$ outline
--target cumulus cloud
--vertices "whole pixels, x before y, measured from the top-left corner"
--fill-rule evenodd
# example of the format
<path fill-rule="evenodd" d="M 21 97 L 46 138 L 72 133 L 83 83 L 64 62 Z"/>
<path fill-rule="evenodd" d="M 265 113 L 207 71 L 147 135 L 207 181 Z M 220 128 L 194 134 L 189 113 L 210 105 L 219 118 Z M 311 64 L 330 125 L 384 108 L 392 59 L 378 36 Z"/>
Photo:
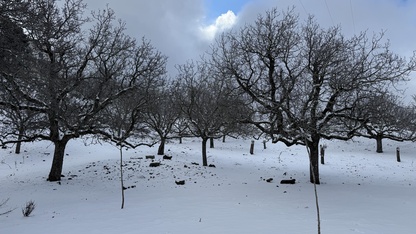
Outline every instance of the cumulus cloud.
<path fill-rule="evenodd" d="M 211 41 L 215 38 L 215 36 L 224 31 L 228 29 L 231 29 L 235 24 L 237 20 L 237 16 L 235 15 L 233 11 L 229 10 L 228 12 L 221 15 L 217 18 L 213 24 L 206 26 L 201 26 L 200 29 L 202 38 L 206 40 Z"/>

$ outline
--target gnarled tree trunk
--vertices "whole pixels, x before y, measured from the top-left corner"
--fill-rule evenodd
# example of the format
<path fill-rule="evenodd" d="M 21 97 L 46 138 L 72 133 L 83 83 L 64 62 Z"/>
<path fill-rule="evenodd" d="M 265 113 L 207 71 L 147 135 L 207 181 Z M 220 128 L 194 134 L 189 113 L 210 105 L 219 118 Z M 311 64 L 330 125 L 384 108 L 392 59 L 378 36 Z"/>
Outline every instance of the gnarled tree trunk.
<path fill-rule="evenodd" d="M 53 159 L 51 169 L 48 177 L 48 181 L 52 182 L 55 181 L 60 181 L 62 173 L 65 150 L 67 144 L 69 140 L 70 139 L 65 139 L 54 142 L 54 146 L 55 146 Z"/>

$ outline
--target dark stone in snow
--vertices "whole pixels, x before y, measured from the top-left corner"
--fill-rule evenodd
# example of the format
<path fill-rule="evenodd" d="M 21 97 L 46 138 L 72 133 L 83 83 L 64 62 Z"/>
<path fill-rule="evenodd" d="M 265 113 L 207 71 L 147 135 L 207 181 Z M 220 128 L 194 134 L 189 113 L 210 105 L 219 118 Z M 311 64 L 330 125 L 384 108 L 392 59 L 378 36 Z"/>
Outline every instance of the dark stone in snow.
<path fill-rule="evenodd" d="M 181 180 L 180 181 L 176 181 L 174 182 L 178 185 L 184 185 L 185 184 L 185 180 Z"/>
<path fill-rule="evenodd" d="M 124 187 L 123 185 L 123 190 L 132 189 L 130 188 L 134 188 L 137 186 L 135 185 L 131 185 L 133 186 Z"/>
<path fill-rule="evenodd" d="M 217 167 L 213 164 L 211 164 L 207 167 L 211 167 L 215 168 Z"/>
<path fill-rule="evenodd" d="M 295 184 L 296 183 L 296 179 L 291 179 L 287 180 L 281 180 L 281 182 L 279 183 L 284 184 Z"/>
<path fill-rule="evenodd" d="M 153 162 L 149 164 L 149 167 L 159 167 L 161 165 L 160 162 Z"/>
<path fill-rule="evenodd" d="M 163 158 L 165 160 L 171 160 L 172 158 L 172 156 L 164 155 Z"/>

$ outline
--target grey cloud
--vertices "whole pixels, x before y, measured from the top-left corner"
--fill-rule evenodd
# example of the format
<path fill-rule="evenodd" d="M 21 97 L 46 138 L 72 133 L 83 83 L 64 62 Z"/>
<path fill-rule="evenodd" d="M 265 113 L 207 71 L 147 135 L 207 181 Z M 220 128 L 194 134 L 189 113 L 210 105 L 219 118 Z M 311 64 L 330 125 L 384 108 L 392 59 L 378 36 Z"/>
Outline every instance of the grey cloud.
<path fill-rule="evenodd" d="M 303 20 L 310 14 L 314 15 L 319 24 L 324 27 L 338 25 L 342 27 L 345 36 L 350 36 L 366 30 L 370 36 L 373 32 L 378 33 L 385 29 L 385 40 L 390 39 L 392 51 L 409 57 L 416 48 L 416 1 L 390 0 L 329 0 L 325 1 L 309 0 L 251 0 L 244 6 L 240 12 L 236 12 L 238 19 L 237 26 L 253 22 L 256 17 L 273 7 L 277 7 L 283 10 L 287 9 L 295 5 L 295 10 Z M 137 38 L 145 37 L 151 40 L 154 46 L 169 57 L 169 64 L 168 68 L 171 73 L 175 72 L 174 65 L 190 59 L 198 59 L 201 54 L 209 48 L 209 42 L 201 39 L 199 29 L 206 23 L 204 18 L 207 13 L 202 0 L 85 0 L 90 9 L 104 8 L 108 2 L 109 7 L 115 10 L 118 17 L 126 21 L 129 34 Z M 415 84 L 409 87 L 416 87 Z"/>
<path fill-rule="evenodd" d="M 260 14 L 273 7 L 277 7 L 280 9 L 285 10 L 293 6 L 302 19 L 306 19 L 308 14 L 313 15 L 320 25 L 324 27 L 337 26 L 341 27 L 345 36 L 350 36 L 365 31 L 370 35 L 385 31 L 385 40 L 389 39 L 391 43 L 391 47 L 396 52 L 409 57 L 416 48 L 416 40 L 414 40 L 416 33 L 416 1 L 390 0 L 333 0 L 327 1 L 295 0 L 255 0 L 248 4 L 239 15 L 240 19 L 245 21 L 241 23 L 251 22 Z"/>
<path fill-rule="evenodd" d="M 384 38 L 385 42 L 389 42 L 392 51 L 402 56 L 409 58 L 416 49 L 416 1 L 390 0 L 329 0 L 325 1 L 307 0 L 253 0 L 238 14 L 239 20 L 238 25 L 243 25 L 254 21 L 258 14 L 262 14 L 273 7 L 277 7 L 282 10 L 286 10 L 294 6 L 301 19 L 306 19 L 308 14 L 313 15 L 319 24 L 323 27 L 340 26 L 345 36 L 349 37 L 362 31 L 366 31 L 368 36 L 372 36 L 373 33 L 385 32 Z M 400 89 L 405 90 L 405 101 L 410 101 L 412 95 L 416 95 L 416 72 L 412 72 L 410 82 L 399 87 Z"/>
<path fill-rule="evenodd" d="M 202 51 L 206 50 L 208 45 L 198 35 L 199 26 L 204 19 L 205 14 L 202 0 L 150 0 L 152 1 L 142 0 L 137 1 L 129 0 L 109 0 L 105 1 L 99 0 L 86 0 L 89 10 L 103 9 L 107 5 L 116 12 L 116 16 L 126 22 L 127 30 L 128 34 L 139 39 L 142 37 L 149 39 L 156 48 L 169 57 L 168 67 L 169 71 L 175 71 L 174 64 L 183 63 L 187 60 L 198 58 Z"/>

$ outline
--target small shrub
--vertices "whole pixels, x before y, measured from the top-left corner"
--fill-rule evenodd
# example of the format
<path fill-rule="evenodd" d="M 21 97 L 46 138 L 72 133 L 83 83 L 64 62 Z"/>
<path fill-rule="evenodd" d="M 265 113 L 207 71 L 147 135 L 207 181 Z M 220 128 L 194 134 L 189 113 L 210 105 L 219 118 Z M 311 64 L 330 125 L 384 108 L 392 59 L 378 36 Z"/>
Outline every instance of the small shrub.
<path fill-rule="evenodd" d="M 25 205 L 22 209 L 22 212 L 24 217 L 29 217 L 35 208 L 36 206 L 34 201 L 30 200 L 28 203 L 27 201 Z"/>

